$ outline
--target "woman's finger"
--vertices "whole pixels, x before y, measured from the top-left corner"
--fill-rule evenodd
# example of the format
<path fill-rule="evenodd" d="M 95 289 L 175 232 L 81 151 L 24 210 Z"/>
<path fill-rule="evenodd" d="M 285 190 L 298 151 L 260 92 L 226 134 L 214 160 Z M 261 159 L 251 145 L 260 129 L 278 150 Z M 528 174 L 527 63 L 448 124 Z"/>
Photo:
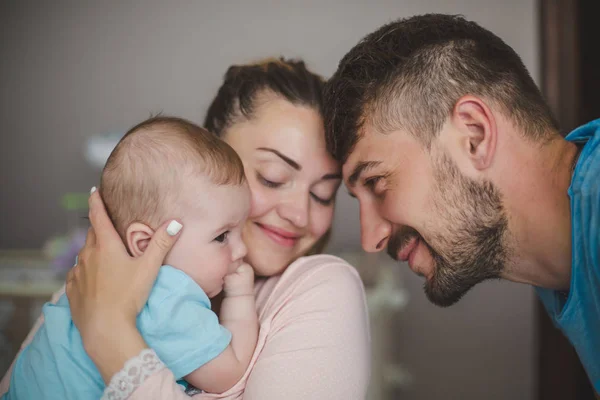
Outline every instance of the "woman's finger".
<path fill-rule="evenodd" d="M 77 266 L 73 266 L 67 273 L 66 278 L 66 283 L 70 283 L 70 282 L 74 281 L 75 277 L 75 273 L 74 271 Z"/>
<path fill-rule="evenodd" d="M 101 244 L 104 246 L 119 246 L 125 250 L 123 243 L 107 213 L 103 202 L 98 191 L 94 187 L 88 201 L 89 205 L 89 216 L 91 224 L 95 234 L 94 238 L 96 244 Z"/>
<path fill-rule="evenodd" d="M 148 268 L 148 273 L 151 275 L 156 275 L 166 256 L 177 240 L 183 225 L 175 220 L 165 223 L 159 228 L 155 232 L 146 250 L 143 255 L 144 263 Z"/>
<path fill-rule="evenodd" d="M 86 237 L 85 244 L 84 246 L 86 247 L 90 247 L 94 246 L 96 242 L 96 238 L 94 229 L 91 226 L 88 230 Z"/>
<path fill-rule="evenodd" d="M 67 295 L 67 299 L 68 299 L 70 303 L 72 303 L 73 295 L 73 280 L 67 280 L 65 286 L 65 294 Z"/>
<path fill-rule="evenodd" d="M 67 296 L 67 298 L 69 301 L 71 309 L 74 305 L 78 304 L 74 302 L 74 301 L 77 295 L 77 289 L 78 287 L 74 278 L 69 279 L 68 277 L 65 286 L 65 293 Z M 74 311 L 73 309 L 71 310 Z"/>

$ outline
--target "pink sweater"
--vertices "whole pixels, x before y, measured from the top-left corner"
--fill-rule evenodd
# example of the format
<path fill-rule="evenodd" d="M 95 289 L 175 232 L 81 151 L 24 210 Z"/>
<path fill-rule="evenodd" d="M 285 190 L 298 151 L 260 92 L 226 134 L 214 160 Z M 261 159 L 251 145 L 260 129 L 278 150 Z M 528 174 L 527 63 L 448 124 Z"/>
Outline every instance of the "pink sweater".
<path fill-rule="evenodd" d="M 348 400 L 365 398 L 369 379 L 370 363 L 370 344 L 368 318 L 363 285 L 355 269 L 339 258 L 327 254 L 302 258 L 291 264 L 282 275 L 258 281 L 256 285 L 256 301 L 260 324 L 259 338 L 251 363 L 243 377 L 234 387 L 222 394 L 197 394 L 194 399 L 294 400 L 307 399 Z M 170 371 L 162 369 L 149 377 L 131 396 L 130 400 L 184 400 L 189 398 L 177 385 Z M 9 370 L 0 384 L 0 395 L 7 391 L 11 370 Z M 41 321 L 41 316 L 22 346 L 28 344 Z"/>

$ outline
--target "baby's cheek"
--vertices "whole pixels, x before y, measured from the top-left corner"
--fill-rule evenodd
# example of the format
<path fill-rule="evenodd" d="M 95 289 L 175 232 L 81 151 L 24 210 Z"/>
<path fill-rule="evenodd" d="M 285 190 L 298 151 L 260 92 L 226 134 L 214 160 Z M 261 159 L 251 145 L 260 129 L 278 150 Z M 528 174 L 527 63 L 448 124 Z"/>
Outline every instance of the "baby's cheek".
<path fill-rule="evenodd" d="M 182 233 L 177 241 L 169 252 L 166 257 L 163 261 L 163 264 L 171 265 L 181 269 L 181 267 L 177 264 L 181 265 L 181 262 L 185 255 L 186 249 L 189 245 L 186 244 L 189 235 Z"/>

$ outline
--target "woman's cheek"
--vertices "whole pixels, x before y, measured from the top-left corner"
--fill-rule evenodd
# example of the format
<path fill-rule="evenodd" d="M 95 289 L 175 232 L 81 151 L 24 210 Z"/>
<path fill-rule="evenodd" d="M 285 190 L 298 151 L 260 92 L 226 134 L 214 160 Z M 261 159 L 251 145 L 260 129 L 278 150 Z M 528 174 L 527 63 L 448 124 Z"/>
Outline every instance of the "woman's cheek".
<path fill-rule="evenodd" d="M 313 212 L 312 218 L 311 229 L 311 233 L 314 237 L 319 238 L 324 235 L 331 226 L 333 217 L 333 206 L 325 207 L 319 206 L 321 209 L 317 211 Z"/>
<path fill-rule="evenodd" d="M 268 212 L 270 208 L 270 198 L 269 194 L 266 189 L 258 184 L 253 182 L 250 186 L 251 194 L 251 206 L 250 213 L 249 217 L 250 219 L 262 216 Z"/>

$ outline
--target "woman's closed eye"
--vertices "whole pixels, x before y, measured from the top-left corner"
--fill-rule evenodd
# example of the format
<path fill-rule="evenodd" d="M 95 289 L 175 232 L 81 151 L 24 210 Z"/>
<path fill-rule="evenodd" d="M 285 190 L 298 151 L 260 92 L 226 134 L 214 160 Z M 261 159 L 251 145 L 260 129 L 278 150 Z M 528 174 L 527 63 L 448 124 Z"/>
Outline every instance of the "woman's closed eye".
<path fill-rule="evenodd" d="M 265 186 L 271 188 L 277 188 L 281 186 L 282 184 L 281 182 L 277 182 L 267 179 L 263 176 L 261 174 L 257 173 L 256 176 L 258 181 Z"/>
<path fill-rule="evenodd" d="M 215 241 L 219 243 L 224 243 L 227 239 L 229 235 L 230 232 L 228 231 L 226 231 L 216 237 L 214 240 Z"/>
<path fill-rule="evenodd" d="M 280 176 L 279 179 L 267 178 L 256 170 L 256 180 L 264 186 L 272 189 L 276 189 L 281 187 L 287 183 L 289 177 Z M 321 205 L 328 206 L 332 204 L 335 198 L 335 191 L 332 196 L 328 193 L 332 189 L 326 189 L 321 188 L 317 189 L 317 192 L 324 192 L 325 193 L 318 194 L 311 190 L 310 194 L 311 198 Z"/>
<path fill-rule="evenodd" d="M 330 198 L 326 199 L 322 198 L 311 192 L 310 194 L 313 199 L 318 203 L 322 205 L 327 206 L 332 204 L 335 197 L 336 196 L 331 196 Z"/>

